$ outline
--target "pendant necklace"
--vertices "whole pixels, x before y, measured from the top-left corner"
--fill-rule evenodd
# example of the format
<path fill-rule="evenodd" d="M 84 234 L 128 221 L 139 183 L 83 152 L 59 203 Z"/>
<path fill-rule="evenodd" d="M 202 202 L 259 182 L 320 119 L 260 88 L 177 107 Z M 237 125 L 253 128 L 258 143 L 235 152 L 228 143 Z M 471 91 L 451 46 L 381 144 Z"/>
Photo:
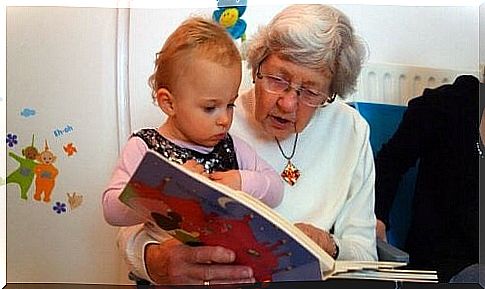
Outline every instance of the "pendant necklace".
<path fill-rule="evenodd" d="M 296 132 L 295 138 L 291 155 L 289 156 L 286 155 L 283 150 L 278 139 L 275 136 L 275 139 L 277 143 L 279 149 L 284 158 L 288 161 L 282 173 L 281 172 L 281 176 L 289 185 L 293 186 L 296 182 L 300 176 L 300 172 L 296 167 L 291 161 L 295 153 L 297 144 L 298 136 L 298 132 Z"/>

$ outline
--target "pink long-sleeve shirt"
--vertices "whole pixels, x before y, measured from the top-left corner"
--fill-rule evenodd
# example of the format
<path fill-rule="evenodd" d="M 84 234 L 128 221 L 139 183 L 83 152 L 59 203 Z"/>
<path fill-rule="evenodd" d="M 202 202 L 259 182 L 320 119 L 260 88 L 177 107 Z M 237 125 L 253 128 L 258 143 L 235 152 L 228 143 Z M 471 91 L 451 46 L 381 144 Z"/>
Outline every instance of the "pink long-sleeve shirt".
<path fill-rule="evenodd" d="M 116 226 L 129 226 L 145 222 L 133 210 L 121 202 L 118 198 L 127 183 L 135 171 L 146 152 L 149 150 L 146 144 L 141 138 L 134 136 L 128 140 L 114 169 L 111 180 L 103 194 L 102 202 L 105 220 L 110 224 Z M 241 179 L 241 190 L 264 202 L 271 207 L 274 207 L 281 203 L 283 196 L 284 189 L 282 180 L 273 168 L 265 161 L 259 157 L 255 151 L 243 140 L 235 136 L 231 136 L 233 140 L 235 150 Z M 205 154 L 210 152 L 212 148 L 203 147 L 171 139 L 169 140 L 179 146 L 200 152 Z"/>

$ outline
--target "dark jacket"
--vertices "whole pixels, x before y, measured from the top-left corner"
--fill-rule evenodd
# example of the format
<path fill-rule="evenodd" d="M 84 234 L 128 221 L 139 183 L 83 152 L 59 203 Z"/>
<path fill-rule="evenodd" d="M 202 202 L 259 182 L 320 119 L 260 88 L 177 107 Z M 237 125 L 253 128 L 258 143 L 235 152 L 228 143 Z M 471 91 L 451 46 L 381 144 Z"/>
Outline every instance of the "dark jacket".
<path fill-rule="evenodd" d="M 376 161 L 376 216 L 388 225 L 388 217 L 398 184 L 402 175 L 420 159 L 413 202 L 412 217 L 405 248 L 410 255 L 410 267 L 438 270 L 439 279 L 446 282 L 455 274 L 467 265 L 478 262 L 479 252 L 479 215 L 479 156 L 477 146 L 479 139 L 479 80 L 472 76 L 459 76 L 452 85 L 444 85 L 434 89 L 425 89 L 422 96 L 412 99 L 396 132 L 377 154 Z"/>

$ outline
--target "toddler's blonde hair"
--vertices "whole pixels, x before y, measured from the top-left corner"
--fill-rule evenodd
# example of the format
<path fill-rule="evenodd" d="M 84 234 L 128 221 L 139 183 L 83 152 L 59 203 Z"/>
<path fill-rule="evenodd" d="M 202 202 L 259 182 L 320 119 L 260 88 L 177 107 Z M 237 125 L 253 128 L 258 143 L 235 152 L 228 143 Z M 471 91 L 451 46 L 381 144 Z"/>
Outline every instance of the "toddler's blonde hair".
<path fill-rule="evenodd" d="M 178 77 L 191 62 L 197 57 L 212 61 L 227 67 L 237 64 L 241 65 L 241 55 L 234 42 L 226 30 L 219 24 L 211 19 L 207 19 L 196 16 L 187 19 L 169 36 L 162 48 L 156 55 L 155 67 L 154 72 L 149 78 L 149 84 L 152 90 L 152 98 L 156 103 L 156 97 L 157 91 L 161 88 L 165 88 L 170 91 Z"/>

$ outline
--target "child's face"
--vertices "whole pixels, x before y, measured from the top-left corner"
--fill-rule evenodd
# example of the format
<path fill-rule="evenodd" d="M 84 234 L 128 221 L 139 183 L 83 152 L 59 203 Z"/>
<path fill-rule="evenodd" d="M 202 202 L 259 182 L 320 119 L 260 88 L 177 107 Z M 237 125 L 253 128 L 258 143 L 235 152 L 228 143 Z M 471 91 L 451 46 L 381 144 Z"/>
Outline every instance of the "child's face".
<path fill-rule="evenodd" d="M 193 58 L 190 63 L 178 79 L 171 92 L 173 96 L 173 113 L 170 117 L 168 129 L 170 130 L 170 134 L 180 140 L 208 147 L 212 147 L 225 137 L 232 123 L 233 117 L 234 103 L 237 97 L 239 87 L 241 80 L 241 63 L 235 63 L 229 67 L 223 66 L 217 63 L 198 57 Z"/>

